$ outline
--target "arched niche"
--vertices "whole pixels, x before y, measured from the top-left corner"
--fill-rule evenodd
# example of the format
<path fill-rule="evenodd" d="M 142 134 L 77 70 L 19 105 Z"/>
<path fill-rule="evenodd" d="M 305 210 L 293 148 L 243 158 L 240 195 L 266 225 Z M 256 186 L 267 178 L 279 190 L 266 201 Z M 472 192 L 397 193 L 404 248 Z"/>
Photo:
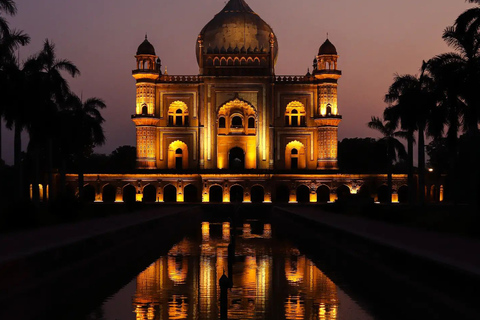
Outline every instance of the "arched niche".
<path fill-rule="evenodd" d="M 177 140 L 169 144 L 168 151 L 168 169 L 174 169 L 179 170 L 188 168 L 188 148 L 187 144 L 181 141 Z"/>
<path fill-rule="evenodd" d="M 189 116 L 188 106 L 183 102 L 181 101 L 174 101 L 169 105 L 168 112 L 168 124 L 172 126 L 188 126 L 189 124 L 188 116 Z"/>
<path fill-rule="evenodd" d="M 305 107 L 301 102 L 297 101 L 291 101 L 287 106 L 285 112 L 285 125 L 288 126 L 294 126 L 292 127 L 301 126 L 305 126 L 306 124 L 306 111 Z"/>
<path fill-rule="evenodd" d="M 285 152 L 285 168 L 290 170 L 301 169 L 306 169 L 306 162 L 305 147 L 300 141 L 295 140 L 290 142 L 286 145 Z"/>

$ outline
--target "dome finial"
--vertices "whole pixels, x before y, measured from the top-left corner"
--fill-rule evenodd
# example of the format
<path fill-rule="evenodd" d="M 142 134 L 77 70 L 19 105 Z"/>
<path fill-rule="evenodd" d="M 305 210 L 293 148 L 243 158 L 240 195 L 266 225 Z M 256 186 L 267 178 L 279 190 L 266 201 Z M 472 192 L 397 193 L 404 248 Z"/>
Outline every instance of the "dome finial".
<path fill-rule="evenodd" d="M 152 44 L 148 41 L 147 36 L 147 34 L 145 34 L 145 39 L 140 45 L 137 50 L 137 55 L 156 55 L 155 52 L 155 50 Z"/>

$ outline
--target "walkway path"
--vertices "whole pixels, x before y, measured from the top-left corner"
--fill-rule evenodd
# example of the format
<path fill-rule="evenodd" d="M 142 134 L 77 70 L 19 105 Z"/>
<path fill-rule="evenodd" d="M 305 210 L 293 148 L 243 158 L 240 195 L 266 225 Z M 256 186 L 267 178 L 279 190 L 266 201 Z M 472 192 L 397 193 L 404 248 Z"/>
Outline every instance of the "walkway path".
<path fill-rule="evenodd" d="M 467 272 L 476 276 L 480 276 L 480 240 L 472 239 L 449 234 L 435 232 L 404 226 L 400 226 L 378 221 L 363 218 L 325 212 L 313 207 L 303 207 L 289 208 L 283 207 L 280 209 L 291 213 L 299 217 L 356 235 L 378 243 L 383 245 L 390 246 L 403 251 Z"/>
<path fill-rule="evenodd" d="M 39 253 L 47 250 L 66 246 L 70 244 L 100 235 L 116 231 L 163 217 L 174 214 L 187 209 L 187 206 L 173 206 L 171 207 L 163 206 L 153 208 L 143 211 L 135 212 L 113 216 L 72 223 L 39 228 L 34 230 L 27 230 L 10 234 L 0 235 L 0 266 L 5 263 L 19 258 Z"/>

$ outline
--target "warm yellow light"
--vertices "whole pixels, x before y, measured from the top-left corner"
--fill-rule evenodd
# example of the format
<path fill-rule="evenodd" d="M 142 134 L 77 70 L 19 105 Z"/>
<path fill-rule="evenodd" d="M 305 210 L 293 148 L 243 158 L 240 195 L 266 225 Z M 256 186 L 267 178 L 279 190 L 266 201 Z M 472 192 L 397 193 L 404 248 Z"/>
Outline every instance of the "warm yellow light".
<path fill-rule="evenodd" d="M 170 279 L 171 280 L 176 284 L 185 284 L 186 278 L 187 280 L 188 266 L 188 262 L 186 258 L 185 257 L 181 257 L 181 263 L 177 263 L 177 257 L 175 256 L 170 256 L 169 254 L 168 259 L 168 275 Z"/>
<path fill-rule="evenodd" d="M 224 193 L 223 198 L 223 202 L 225 203 L 229 203 L 230 201 L 230 197 L 229 193 Z"/>
<path fill-rule="evenodd" d="M 169 302 L 169 306 L 168 319 L 175 320 L 187 319 L 188 313 L 188 304 L 186 301 L 187 297 L 186 297 L 182 295 L 173 295 L 171 300 L 174 300 Z M 149 318 L 150 319 L 148 320 L 153 319 L 155 318 Z"/>
<path fill-rule="evenodd" d="M 439 197 L 439 201 L 442 202 L 444 198 L 444 189 L 442 184 L 440 187 Z"/>
<path fill-rule="evenodd" d="M 303 281 L 304 276 L 305 264 L 305 257 L 303 256 L 295 256 L 296 260 L 295 260 L 291 256 L 289 260 L 288 258 L 285 263 L 285 272 L 286 278 L 289 283 L 293 285 L 297 285 L 302 281 Z"/>
<path fill-rule="evenodd" d="M 209 201 L 209 194 L 208 192 L 204 192 L 202 195 L 202 202 L 204 203 L 208 203 Z"/>
<path fill-rule="evenodd" d="M 330 194 L 330 202 L 334 202 L 338 199 L 337 194 L 331 193 Z"/>
<path fill-rule="evenodd" d="M 230 223 L 228 222 L 223 222 L 222 227 L 222 239 L 225 241 L 229 241 L 230 239 Z"/>
<path fill-rule="evenodd" d="M 142 202 L 143 198 L 143 194 L 141 193 L 137 193 L 136 196 L 136 201 L 138 202 Z"/>
<path fill-rule="evenodd" d="M 310 197 L 309 199 L 311 203 L 316 203 L 317 201 L 317 194 L 315 191 L 314 193 L 310 193 Z"/>
<path fill-rule="evenodd" d="M 202 240 L 205 241 L 209 241 L 210 231 L 210 229 L 209 222 L 202 222 Z"/>
<path fill-rule="evenodd" d="M 392 203 L 396 203 L 400 202 L 398 200 L 398 194 L 396 193 L 392 193 L 392 195 L 391 199 Z"/>
<path fill-rule="evenodd" d="M 433 168 L 428 168 L 429 173 L 430 172 L 433 172 Z"/>

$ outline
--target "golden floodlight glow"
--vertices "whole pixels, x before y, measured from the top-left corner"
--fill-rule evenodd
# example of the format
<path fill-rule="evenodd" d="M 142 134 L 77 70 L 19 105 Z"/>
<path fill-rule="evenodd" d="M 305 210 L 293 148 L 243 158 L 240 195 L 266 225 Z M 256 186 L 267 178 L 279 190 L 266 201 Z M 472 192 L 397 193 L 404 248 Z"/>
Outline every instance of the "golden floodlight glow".
<path fill-rule="evenodd" d="M 399 202 L 398 198 L 398 194 L 396 193 L 392 193 L 391 200 L 392 203 L 397 203 Z"/>
<path fill-rule="evenodd" d="M 230 239 L 230 223 L 228 222 L 223 222 L 222 227 L 222 239 L 225 241 L 229 241 Z"/>
<path fill-rule="evenodd" d="M 202 222 L 202 240 L 205 242 L 209 241 L 210 237 L 210 226 L 209 222 Z"/>

